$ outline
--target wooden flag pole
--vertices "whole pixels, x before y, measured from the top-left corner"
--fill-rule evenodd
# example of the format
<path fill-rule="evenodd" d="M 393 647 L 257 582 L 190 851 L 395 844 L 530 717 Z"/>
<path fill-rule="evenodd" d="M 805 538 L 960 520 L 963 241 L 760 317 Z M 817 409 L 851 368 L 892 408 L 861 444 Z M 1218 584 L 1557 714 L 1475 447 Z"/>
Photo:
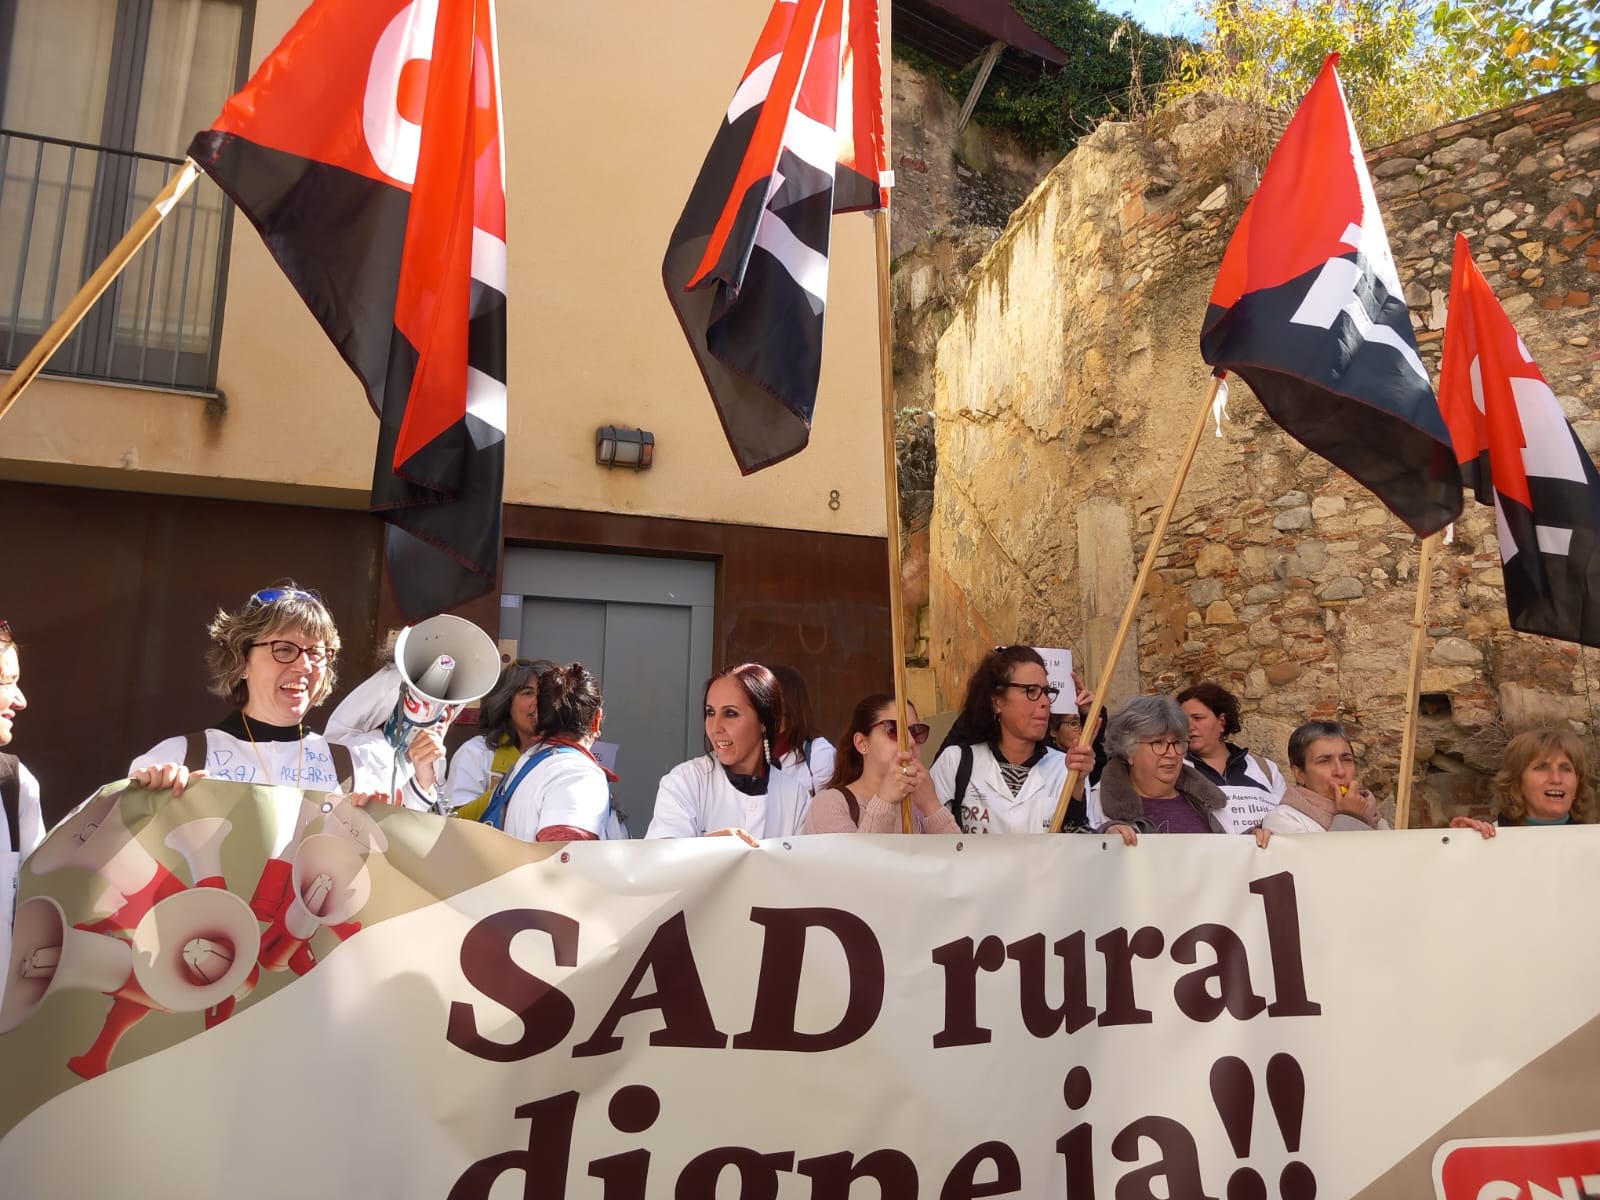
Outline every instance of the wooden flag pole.
<path fill-rule="evenodd" d="M 1180 493 L 1206 427 L 1222 379 L 1214 375 L 1205 400 L 1198 413 L 1163 507 L 1152 530 L 1148 546 L 1119 626 L 1102 669 L 1090 710 L 1083 722 L 1079 742 L 1080 747 L 1092 745 L 1094 733 L 1119 659 Z M 1068 771 L 1050 827 L 1051 832 L 1059 832 L 1063 826 L 1072 795 L 1081 777 L 1077 771 Z"/>
<path fill-rule="evenodd" d="M 903 614 L 900 515 L 895 427 L 892 345 L 893 339 L 890 287 L 890 214 L 887 204 L 874 211 L 880 364 L 880 382 L 884 452 L 884 477 L 890 600 L 892 666 L 899 750 L 911 750 L 904 679 L 905 641 Z M 913 832 L 912 802 L 908 794 L 901 802 L 902 833 Z"/>
<path fill-rule="evenodd" d="M 1426 611 L 1431 588 L 1431 562 L 1433 547 L 1440 535 L 1434 534 L 1422 538 L 1417 573 L 1417 592 L 1414 610 L 1405 718 L 1400 759 L 1400 769 L 1396 798 L 1396 830 L 1408 829 L 1420 693 L 1422 654 L 1426 631 Z"/>
<path fill-rule="evenodd" d="M 93 306 L 200 176 L 200 170 L 192 159 L 185 159 L 182 166 L 91 275 L 0 388 L 0 418 L 4 417 L 13 403 L 81 322 Z"/>

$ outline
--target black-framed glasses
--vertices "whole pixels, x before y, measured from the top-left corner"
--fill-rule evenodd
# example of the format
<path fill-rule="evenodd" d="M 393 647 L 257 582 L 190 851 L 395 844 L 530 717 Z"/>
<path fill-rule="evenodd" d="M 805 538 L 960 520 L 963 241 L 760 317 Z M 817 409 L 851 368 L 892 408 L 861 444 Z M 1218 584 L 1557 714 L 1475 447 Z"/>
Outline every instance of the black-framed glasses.
<path fill-rule="evenodd" d="M 924 744 L 930 735 L 931 729 L 928 724 L 920 722 L 908 723 L 907 732 L 912 742 L 918 745 Z M 882 726 L 891 739 L 898 739 L 898 723 L 897 719 L 890 718 L 874 722 L 872 727 Z"/>
<path fill-rule="evenodd" d="M 999 688 L 1021 689 L 1029 702 L 1036 702 L 1043 697 L 1048 696 L 1052 703 L 1060 693 L 1061 689 L 1053 685 L 1044 685 L 1009 682 L 998 685 Z"/>
<path fill-rule="evenodd" d="M 254 604 L 267 605 L 285 599 L 315 602 L 319 604 L 323 601 L 320 594 L 314 591 L 287 587 L 274 587 L 260 590 L 252 594 L 249 599 Z"/>
<path fill-rule="evenodd" d="M 252 648 L 268 647 L 275 661 L 284 664 L 291 664 L 297 661 L 303 654 L 311 665 L 321 665 L 327 661 L 328 652 L 325 646 L 302 646 L 292 641 L 279 639 L 251 643 Z"/>
<path fill-rule="evenodd" d="M 1188 746 L 1187 740 L 1169 739 L 1140 739 L 1138 744 L 1149 747 L 1158 757 L 1184 753 Z"/>

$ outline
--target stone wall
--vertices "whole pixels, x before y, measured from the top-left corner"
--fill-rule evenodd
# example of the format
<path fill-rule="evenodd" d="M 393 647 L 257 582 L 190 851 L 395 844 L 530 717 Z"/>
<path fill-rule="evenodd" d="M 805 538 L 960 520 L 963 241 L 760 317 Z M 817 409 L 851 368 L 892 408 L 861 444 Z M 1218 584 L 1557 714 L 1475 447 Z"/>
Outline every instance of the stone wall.
<path fill-rule="evenodd" d="M 1195 97 L 1144 122 L 1105 125 L 1084 141 L 1026 201 L 972 277 L 938 350 L 936 388 L 938 470 L 931 532 L 929 654 L 941 702 L 956 704 L 965 675 L 988 646 L 1009 640 L 1074 646 L 1097 676 L 1208 381 L 1198 350 L 1198 329 L 1224 245 L 1282 126 L 1242 107 Z M 1283 761 L 1288 731 L 1311 716 L 1343 719 L 1358 741 L 1367 783 L 1392 795 L 1399 754 L 1419 541 L 1362 488 L 1284 435 L 1237 380 L 1219 436 L 1204 437 L 1120 667 L 1111 699 L 1216 678 L 1245 699 L 1245 741 Z M 1437 373 L 1455 232 L 1464 234 L 1591 453 L 1600 445 L 1600 236 L 1600 85 L 1489 113 L 1371 152 L 1370 163 L 1424 357 Z M 1509 728 L 1551 720 L 1593 726 L 1600 655 L 1507 628 L 1493 513 L 1470 499 L 1453 544 L 1437 550 L 1431 579 L 1414 824 L 1438 824 L 1458 811 L 1487 812 L 1485 784 Z"/>

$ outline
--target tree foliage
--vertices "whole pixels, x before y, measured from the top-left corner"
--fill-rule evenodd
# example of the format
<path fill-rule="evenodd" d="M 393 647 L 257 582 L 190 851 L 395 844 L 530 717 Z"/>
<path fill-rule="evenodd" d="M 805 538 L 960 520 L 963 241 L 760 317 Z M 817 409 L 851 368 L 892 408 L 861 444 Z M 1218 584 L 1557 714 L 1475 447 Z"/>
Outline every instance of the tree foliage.
<path fill-rule="evenodd" d="M 1014 0 L 1014 8 L 1033 28 L 1063 52 L 1067 63 L 1031 81 L 995 74 L 989 81 L 974 114 L 985 125 L 1015 132 L 1034 149 L 1065 151 L 1102 120 L 1126 116 L 1149 107 L 1179 45 L 1174 39 L 1150 33 L 1133 20 L 1104 11 L 1089 0 Z M 976 63 L 959 72 L 944 69 L 897 45 L 896 53 L 940 78 L 954 97 L 965 97 L 976 76 Z"/>
<path fill-rule="evenodd" d="M 1600 8 L 1590 0 L 1547 0 L 1532 4 L 1527 0 L 1442 0 L 1433 11 L 1433 31 L 1482 73 L 1484 87 L 1509 102 L 1565 86 L 1600 81 Z"/>
<path fill-rule="evenodd" d="M 1199 10 L 1205 28 L 1200 40 L 1181 55 L 1161 94 L 1165 102 L 1202 89 L 1284 110 L 1295 108 L 1329 52 L 1341 53 L 1339 70 L 1357 129 L 1368 147 L 1384 144 L 1460 117 L 1514 102 L 1564 84 L 1600 78 L 1596 41 L 1600 36 L 1600 18 L 1587 0 L 1315 0 L 1202 0 Z"/>

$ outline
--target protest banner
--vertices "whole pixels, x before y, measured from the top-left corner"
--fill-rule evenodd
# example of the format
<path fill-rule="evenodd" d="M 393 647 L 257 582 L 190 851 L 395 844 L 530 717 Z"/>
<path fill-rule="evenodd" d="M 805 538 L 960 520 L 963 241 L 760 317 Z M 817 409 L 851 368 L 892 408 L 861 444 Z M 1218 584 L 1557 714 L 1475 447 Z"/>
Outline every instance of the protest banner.
<path fill-rule="evenodd" d="M 1600 1170 L 1600 958 L 1591 953 L 1600 906 L 1600 829 L 1506 830 L 1490 841 L 1459 831 L 1272 838 L 1146 837 L 1134 848 L 1102 837 L 794 837 L 749 847 L 734 837 L 657 843 L 525 844 L 460 819 L 345 807 L 320 794 L 204 781 L 174 800 L 118 785 L 74 816 L 26 863 L 0 1027 L 0 1187 L 13 1196 L 506 1198 L 782 1197 L 1339 1198 L 1580 1196 Z"/>

